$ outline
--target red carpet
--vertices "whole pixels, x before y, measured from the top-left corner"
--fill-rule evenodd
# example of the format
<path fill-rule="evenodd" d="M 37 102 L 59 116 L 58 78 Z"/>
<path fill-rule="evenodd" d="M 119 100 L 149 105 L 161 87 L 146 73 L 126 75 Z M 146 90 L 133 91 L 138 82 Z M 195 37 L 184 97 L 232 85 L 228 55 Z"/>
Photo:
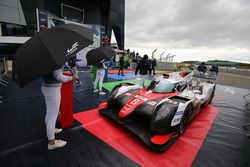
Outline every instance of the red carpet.
<path fill-rule="evenodd" d="M 187 166 L 191 166 L 192 162 L 196 156 L 203 142 L 206 137 L 211 126 L 219 110 L 216 107 L 209 105 L 194 119 L 188 128 L 183 136 L 179 137 L 175 143 L 168 149 L 164 152 L 159 153 L 151 150 L 145 145 L 144 145 L 140 139 L 136 137 L 128 131 L 109 119 L 102 116 L 98 114 L 98 109 L 89 110 L 85 112 L 74 114 L 74 118 L 84 125 L 82 126 L 96 136 L 123 154 L 137 163 L 143 166 L 165 166 L 169 167 L 174 166 L 174 167 L 179 166 L 183 167 Z"/>
<path fill-rule="evenodd" d="M 111 74 L 118 73 L 118 70 L 116 69 L 111 69 L 107 71 L 109 72 L 107 73 Z M 123 73 L 134 73 L 135 71 L 136 70 L 131 70 L 125 69 L 124 68 Z"/>

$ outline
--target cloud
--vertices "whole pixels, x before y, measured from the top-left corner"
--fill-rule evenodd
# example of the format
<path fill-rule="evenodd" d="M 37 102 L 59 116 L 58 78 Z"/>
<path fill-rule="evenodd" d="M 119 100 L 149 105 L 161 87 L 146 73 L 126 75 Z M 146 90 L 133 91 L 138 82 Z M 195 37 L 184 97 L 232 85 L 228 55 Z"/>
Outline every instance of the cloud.
<path fill-rule="evenodd" d="M 155 48 L 173 50 L 190 50 L 200 59 L 205 58 L 197 54 L 203 52 L 203 55 L 208 55 L 211 57 L 218 56 L 218 51 L 220 56 L 224 57 L 230 59 L 237 60 L 240 53 L 241 60 L 250 62 L 250 37 L 249 39 L 250 33 L 250 1 L 246 0 L 210 0 L 206 1 L 194 0 L 184 0 L 180 1 L 176 0 L 170 0 L 166 1 L 158 0 L 151 1 L 137 0 L 125 0 L 125 35 L 126 33 L 125 44 L 127 48 L 138 48 L 153 49 Z M 215 53 L 208 52 L 209 50 L 217 51 Z"/>

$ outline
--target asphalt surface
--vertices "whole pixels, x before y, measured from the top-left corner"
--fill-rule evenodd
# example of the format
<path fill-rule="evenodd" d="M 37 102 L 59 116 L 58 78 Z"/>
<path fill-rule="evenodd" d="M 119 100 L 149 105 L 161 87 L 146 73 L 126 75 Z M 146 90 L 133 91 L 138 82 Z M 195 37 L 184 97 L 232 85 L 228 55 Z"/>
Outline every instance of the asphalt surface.
<path fill-rule="evenodd" d="M 229 73 L 219 73 L 217 80 L 217 84 L 223 85 L 236 87 L 246 89 L 250 89 L 250 77 L 246 76 L 233 74 Z"/>

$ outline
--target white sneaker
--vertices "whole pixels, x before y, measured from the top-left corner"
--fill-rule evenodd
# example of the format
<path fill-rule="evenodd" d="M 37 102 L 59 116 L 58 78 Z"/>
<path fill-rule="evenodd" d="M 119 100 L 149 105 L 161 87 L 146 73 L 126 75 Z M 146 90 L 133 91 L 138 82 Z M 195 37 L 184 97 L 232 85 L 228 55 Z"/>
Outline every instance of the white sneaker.
<path fill-rule="evenodd" d="M 101 95 L 105 95 L 106 93 L 102 91 L 100 91 L 99 94 Z"/>
<path fill-rule="evenodd" d="M 94 92 L 98 92 L 98 89 L 94 89 Z"/>
<path fill-rule="evenodd" d="M 55 143 L 53 144 L 49 144 L 48 142 L 48 150 L 52 150 L 58 148 L 64 147 L 67 143 L 66 141 L 60 140 L 55 140 Z"/>
<path fill-rule="evenodd" d="M 80 81 L 75 83 L 78 85 L 82 85 L 84 84 Z"/>
<path fill-rule="evenodd" d="M 62 132 L 62 129 L 60 128 L 55 128 L 55 134 L 58 134 Z"/>

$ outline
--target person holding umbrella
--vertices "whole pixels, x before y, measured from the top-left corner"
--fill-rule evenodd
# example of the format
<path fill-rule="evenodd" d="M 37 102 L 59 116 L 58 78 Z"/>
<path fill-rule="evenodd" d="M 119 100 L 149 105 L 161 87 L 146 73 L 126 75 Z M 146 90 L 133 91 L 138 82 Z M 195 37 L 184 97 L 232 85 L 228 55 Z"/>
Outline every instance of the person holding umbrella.
<path fill-rule="evenodd" d="M 114 58 L 115 52 L 112 48 L 108 47 L 101 47 L 90 50 L 86 55 L 88 65 L 96 66 L 97 67 L 96 78 L 94 82 L 94 92 L 99 92 L 100 95 L 104 95 L 106 93 L 102 91 L 102 85 L 105 73 L 105 69 L 112 68 L 110 67 L 114 65 Z M 99 85 L 98 87 L 97 89 L 97 85 Z"/>
<path fill-rule="evenodd" d="M 105 74 L 105 70 L 107 70 L 113 67 L 114 65 L 114 61 L 112 57 L 109 61 L 104 61 L 106 62 L 101 63 L 101 65 L 97 66 L 96 79 L 95 77 L 94 86 L 94 92 L 99 92 L 100 95 L 105 95 L 106 93 L 102 91 L 102 87 Z M 97 87 L 98 84 L 98 89 Z"/>
<path fill-rule="evenodd" d="M 101 66 L 97 66 L 96 77 L 94 83 L 94 92 L 98 92 L 99 90 L 99 94 L 102 95 L 106 94 L 106 93 L 102 91 L 102 86 L 105 73 L 105 70 L 103 65 L 99 65 Z M 98 84 L 98 89 L 97 87 Z"/>
<path fill-rule="evenodd" d="M 60 91 L 62 82 L 67 82 L 74 79 L 72 76 L 64 76 L 60 68 L 70 59 L 75 56 L 77 52 L 93 43 L 93 32 L 89 29 L 78 25 L 72 24 L 63 24 L 50 29 L 48 31 L 44 31 L 40 32 L 33 37 L 27 41 L 20 47 L 18 49 L 14 57 L 13 68 L 13 72 L 15 80 L 22 88 L 27 85 L 31 82 L 43 76 L 44 82 L 42 85 L 42 92 L 45 98 L 46 106 L 46 116 L 45 120 L 48 140 L 48 146 L 47 146 L 49 150 L 62 147 L 66 145 L 66 142 L 61 140 L 56 140 L 54 134 L 63 130 L 59 129 L 55 129 L 55 123 L 58 115 L 61 98 L 61 93 Z"/>
<path fill-rule="evenodd" d="M 62 82 L 68 82 L 72 80 L 73 80 L 73 76 L 67 76 L 63 75 L 62 70 L 58 69 L 44 76 L 43 75 L 44 82 L 41 89 L 43 95 L 45 99 L 46 107 L 46 114 L 45 121 L 47 134 L 48 142 L 48 149 L 51 150 L 62 147 L 66 145 L 66 141 L 60 140 L 55 139 L 55 133 L 59 133 L 63 130 L 61 129 L 56 129 L 55 126 L 59 111 L 61 99 L 61 88 Z"/>

